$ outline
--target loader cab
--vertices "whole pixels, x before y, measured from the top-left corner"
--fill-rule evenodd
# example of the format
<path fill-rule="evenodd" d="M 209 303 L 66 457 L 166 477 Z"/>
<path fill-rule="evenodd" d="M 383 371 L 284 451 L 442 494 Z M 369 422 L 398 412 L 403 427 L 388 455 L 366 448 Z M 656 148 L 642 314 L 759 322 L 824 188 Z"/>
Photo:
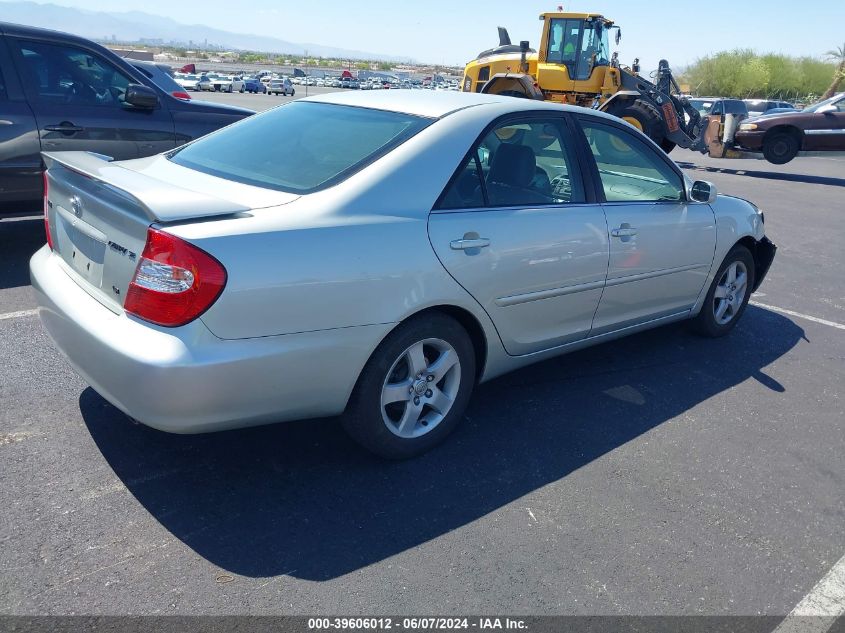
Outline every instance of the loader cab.
<path fill-rule="evenodd" d="M 593 77 L 594 69 L 608 66 L 611 60 L 610 45 L 610 31 L 614 24 L 600 15 L 567 13 L 543 13 L 540 18 L 544 23 L 538 62 L 546 67 L 547 73 L 551 71 L 553 66 L 565 66 L 568 80 L 579 82 L 589 82 Z M 603 81 L 596 77 L 596 90 L 586 84 L 582 89 L 586 91 L 596 91 Z"/>

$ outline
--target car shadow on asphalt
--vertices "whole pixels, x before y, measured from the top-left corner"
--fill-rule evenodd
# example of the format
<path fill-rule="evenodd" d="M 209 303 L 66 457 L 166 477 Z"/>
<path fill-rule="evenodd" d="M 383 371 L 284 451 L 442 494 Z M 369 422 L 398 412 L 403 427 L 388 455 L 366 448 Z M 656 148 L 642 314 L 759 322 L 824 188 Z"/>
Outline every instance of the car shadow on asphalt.
<path fill-rule="evenodd" d="M 845 178 L 841 178 L 811 175 L 812 174 L 799 174 L 765 171 L 759 171 L 744 169 L 738 169 L 721 167 L 703 166 L 690 162 L 678 161 L 677 163 L 682 169 L 700 171 L 698 172 L 718 173 L 732 175 L 737 175 L 756 178 L 825 185 L 832 186 L 845 187 Z"/>
<path fill-rule="evenodd" d="M 45 243 L 44 223 L 42 218 L 7 220 L 0 222 L 0 270 L 0 289 L 4 289 L 30 285 L 29 262 L 32 255 Z"/>
<path fill-rule="evenodd" d="M 204 558 L 228 572 L 251 577 L 291 576 L 320 582 L 347 574 L 419 545 L 465 525 L 567 475 L 710 398 L 752 378 L 765 389 L 782 392 L 786 389 L 764 370 L 803 339 L 803 329 L 778 314 L 751 306 L 733 334 L 713 341 L 690 335 L 682 324 L 665 327 L 540 363 L 478 386 L 461 426 L 442 446 L 415 460 L 395 463 L 371 457 L 348 440 L 335 419 L 322 419 L 198 436 L 169 435 L 134 423 L 89 388 L 79 398 L 82 415 L 102 455 L 141 505 L 169 531 Z"/>

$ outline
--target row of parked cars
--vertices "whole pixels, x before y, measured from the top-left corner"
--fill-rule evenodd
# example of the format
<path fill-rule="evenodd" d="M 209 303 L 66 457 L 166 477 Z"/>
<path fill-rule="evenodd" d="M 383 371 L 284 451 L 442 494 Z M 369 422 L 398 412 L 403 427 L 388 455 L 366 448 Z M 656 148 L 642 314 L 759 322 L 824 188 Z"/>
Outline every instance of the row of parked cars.
<path fill-rule="evenodd" d="M 845 93 L 840 93 L 801 110 L 789 102 L 774 100 L 748 99 L 744 100 L 714 97 L 690 98 L 689 103 L 698 110 L 702 116 L 718 117 L 724 115 L 731 115 L 739 121 L 732 141 L 738 149 L 761 153 L 765 159 L 774 164 L 786 164 L 802 153 L 829 152 L 845 152 Z"/>
<path fill-rule="evenodd" d="M 291 79 L 294 84 L 321 87 L 330 87 L 334 88 L 370 90 L 377 89 L 415 89 L 460 90 L 457 81 L 432 83 L 420 80 L 400 79 L 392 77 L 371 77 L 360 79 L 353 77 L 320 77 L 307 76 L 305 77 L 295 77 Z"/>
<path fill-rule="evenodd" d="M 205 91 L 273 94 L 278 95 L 293 96 L 296 92 L 289 78 L 284 77 L 267 76 L 261 77 L 246 77 L 235 75 L 219 75 L 211 73 L 194 74 L 176 72 L 173 79 L 186 91 Z"/>
<path fill-rule="evenodd" d="M 704 116 L 711 114 L 720 114 L 725 108 L 726 103 L 731 112 L 755 117 L 786 112 L 794 112 L 800 110 L 795 104 L 784 101 L 759 99 L 731 99 L 720 97 L 697 97 L 689 99 L 690 104 Z"/>

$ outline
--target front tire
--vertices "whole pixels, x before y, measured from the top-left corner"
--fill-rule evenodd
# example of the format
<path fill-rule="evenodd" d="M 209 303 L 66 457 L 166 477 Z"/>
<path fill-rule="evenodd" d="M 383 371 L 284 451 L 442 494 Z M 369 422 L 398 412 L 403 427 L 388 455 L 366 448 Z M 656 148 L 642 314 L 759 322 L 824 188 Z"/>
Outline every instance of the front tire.
<path fill-rule="evenodd" d="M 800 148 L 800 144 L 796 136 L 787 132 L 779 132 L 765 136 L 763 144 L 763 154 L 766 160 L 774 164 L 779 165 L 786 164 L 796 157 Z"/>
<path fill-rule="evenodd" d="M 703 336 L 714 338 L 726 335 L 735 327 L 745 310 L 751 295 L 756 273 L 752 255 L 746 247 L 738 244 L 728 253 L 714 278 L 699 314 L 693 319 L 691 324 L 694 331 Z"/>
<path fill-rule="evenodd" d="M 406 459 L 428 451 L 448 436 L 461 420 L 475 383 L 475 354 L 472 342 L 465 329 L 451 317 L 437 313 L 428 313 L 405 322 L 388 335 L 376 349 L 361 373 L 342 421 L 344 428 L 354 440 L 371 452 L 388 459 Z"/>

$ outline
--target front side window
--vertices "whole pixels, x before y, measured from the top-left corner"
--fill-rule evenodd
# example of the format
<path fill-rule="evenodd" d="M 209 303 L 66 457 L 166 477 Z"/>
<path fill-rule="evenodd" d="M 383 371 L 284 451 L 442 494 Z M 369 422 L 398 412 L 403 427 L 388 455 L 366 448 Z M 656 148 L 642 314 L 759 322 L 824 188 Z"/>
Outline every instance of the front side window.
<path fill-rule="evenodd" d="M 39 101 L 62 104 L 94 105 L 103 106 L 118 106 L 123 105 L 126 89 L 131 80 L 106 61 L 83 49 L 70 46 L 25 41 L 19 43 L 24 65 L 27 71 L 22 74 L 22 79 Z"/>
<path fill-rule="evenodd" d="M 644 143 L 630 132 L 608 125 L 590 120 L 582 120 L 581 124 L 597 164 L 599 175 L 607 202 L 642 202 L 681 201 L 685 199 L 685 189 L 682 178 L 658 155 L 656 150 Z"/>
<path fill-rule="evenodd" d="M 247 184 L 299 194 L 306 194 L 335 183 L 361 169 L 428 126 L 433 120 L 407 114 L 356 107 L 306 102 L 294 102 L 259 115 L 255 115 L 176 150 L 169 156 L 173 162 L 198 171 Z"/>
<path fill-rule="evenodd" d="M 468 208 L 486 205 L 496 207 L 553 205 L 585 202 L 584 193 L 571 150 L 561 133 L 561 127 L 556 121 L 533 120 L 505 123 L 496 127 L 482 139 L 459 170 L 442 196 L 440 208 Z"/>

